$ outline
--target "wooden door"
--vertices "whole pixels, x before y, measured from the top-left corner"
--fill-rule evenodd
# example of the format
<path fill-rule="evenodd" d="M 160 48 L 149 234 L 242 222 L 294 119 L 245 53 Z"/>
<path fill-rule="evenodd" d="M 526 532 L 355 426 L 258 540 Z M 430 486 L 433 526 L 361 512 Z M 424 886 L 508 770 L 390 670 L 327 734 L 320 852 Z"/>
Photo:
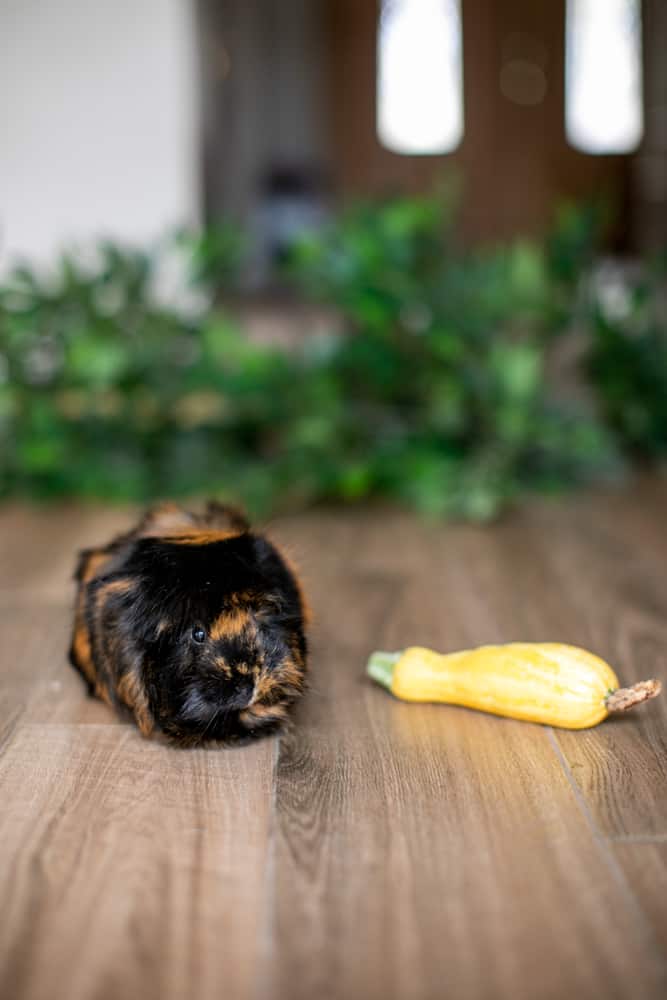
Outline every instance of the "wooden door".
<path fill-rule="evenodd" d="M 564 134 L 564 60 L 565 0 L 462 0 L 464 71 L 465 135 L 459 148 L 449 156 L 396 155 L 381 146 L 376 135 L 376 52 L 379 3 L 374 0 L 327 0 L 328 87 L 333 176 L 337 190 L 344 196 L 392 191 L 416 191 L 428 186 L 448 168 L 459 174 L 463 185 L 462 221 L 465 233 L 475 240 L 489 241 L 543 231 L 558 201 L 568 198 L 585 198 L 606 190 L 617 205 L 619 221 L 614 241 L 622 245 L 628 225 L 626 209 L 631 156 L 588 156 L 569 147 Z M 543 75 L 543 97 L 533 103 L 517 103 L 526 99 L 516 75 L 517 63 Z"/>

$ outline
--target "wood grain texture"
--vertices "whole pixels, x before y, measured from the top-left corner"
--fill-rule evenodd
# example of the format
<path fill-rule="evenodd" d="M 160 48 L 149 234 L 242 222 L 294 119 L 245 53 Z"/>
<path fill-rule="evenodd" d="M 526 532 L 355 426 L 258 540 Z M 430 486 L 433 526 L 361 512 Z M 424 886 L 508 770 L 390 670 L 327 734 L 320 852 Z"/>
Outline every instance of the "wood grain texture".
<path fill-rule="evenodd" d="M 651 923 L 654 934 L 665 954 L 667 954 L 667 839 L 659 842 L 614 842 L 613 847 L 614 857 L 641 903 Z"/>
<path fill-rule="evenodd" d="M 127 528 L 133 521 L 133 512 L 92 507 L 83 508 L 68 506 L 49 513 L 39 508 L 30 508 L 13 505 L 2 510 L 0 537 L 0 566 L 12 571 L 4 573 L 0 582 L 0 604 L 34 606 L 49 603 L 65 604 L 71 600 L 70 579 L 74 570 L 74 558 L 77 551 Z"/>
<path fill-rule="evenodd" d="M 0 513 L 0 562 L 5 571 L 0 593 L 0 993 L 2 1000 L 118 1000 L 136 996 L 174 1000 L 294 1000 L 315 997 L 345 1000 L 487 1000 L 559 1000 L 563 997 L 657 1000 L 667 994 L 667 745 L 667 717 L 663 698 L 624 720 L 581 733 L 566 733 L 450 707 L 402 704 L 364 679 L 368 652 L 418 642 L 447 651 L 485 642 L 554 639 L 585 645 L 609 659 L 623 680 L 666 673 L 665 484 L 648 482 L 636 492 L 585 497 L 560 505 L 540 503 L 491 527 L 444 526 L 381 508 L 311 512 L 266 526 L 302 568 L 314 608 L 311 690 L 297 709 L 293 727 L 280 737 L 237 750 L 180 751 L 145 740 L 84 693 L 82 683 L 65 662 L 72 596 L 70 579 L 75 551 L 131 524 L 132 512 L 69 508 L 48 512 L 13 507 Z"/>
<path fill-rule="evenodd" d="M 20 605 L 0 606 L 0 633 L 2 637 L 0 663 L 0 749 L 20 723 L 95 723 L 117 725 L 122 724 L 100 701 L 83 696 L 84 686 L 79 676 L 66 665 L 65 658 L 70 636 L 70 605 L 65 602 L 58 605 L 49 603 L 33 608 Z"/>
<path fill-rule="evenodd" d="M 529 534 L 553 576 L 554 587 L 564 591 L 576 612 L 581 644 L 601 654 L 615 669 L 623 684 L 655 676 L 667 683 L 667 519 L 648 502 L 643 517 L 639 517 L 636 504 L 601 503 L 597 509 L 575 507 L 568 512 L 534 514 Z M 667 699 L 661 698 L 633 716 L 619 717 L 577 739 L 574 733 L 559 732 L 558 742 L 599 829 L 607 836 L 623 838 L 667 837 Z M 548 542 L 556 523 L 560 529 L 558 546 Z"/>
<path fill-rule="evenodd" d="M 412 580 L 398 591 L 394 607 L 368 579 L 349 577 L 334 606 L 346 629 L 333 628 L 320 637 L 319 663 L 320 708 L 305 707 L 289 741 L 282 741 L 277 778 L 277 808 L 275 962 L 279 996 L 439 997 L 444 986 L 455 997 L 599 997 L 602 986 L 609 997 L 658 996 L 667 985 L 664 962 L 655 932 L 610 853 L 591 828 L 545 729 L 443 706 L 405 705 L 370 687 L 360 688 L 354 648 L 364 649 L 370 625 L 375 627 L 385 649 L 402 645 L 413 630 L 438 647 L 468 644 L 476 623 L 493 638 L 500 628 L 491 624 L 485 592 L 476 582 L 449 589 L 452 568 L 475 565 L 455 559 L 459 545 L 489 544 L 495 536 L 478 529 L 459 529 L 446 543 L 454 561 L 429 562 L 434 587 L 425 592 Z M 452 596 L 452 603 L 442 608 L 441 590 Z"/>
<path fill-rule="evenodd" d="M 131 726 L 21 725 L 0 761 L 0 800 L 12 803 L 0 819 L 0 842 L 13 848 L 0 870 L 3 917 L 0 947 L 6 996 L 77 1000 L 92 997 L 140 996 L 150 998 L 249 996 L 253 994 L 265 891 L 274 744 L 266 742 L 239 752 L 196 751 L 179 753 L 141 739 Z"/>

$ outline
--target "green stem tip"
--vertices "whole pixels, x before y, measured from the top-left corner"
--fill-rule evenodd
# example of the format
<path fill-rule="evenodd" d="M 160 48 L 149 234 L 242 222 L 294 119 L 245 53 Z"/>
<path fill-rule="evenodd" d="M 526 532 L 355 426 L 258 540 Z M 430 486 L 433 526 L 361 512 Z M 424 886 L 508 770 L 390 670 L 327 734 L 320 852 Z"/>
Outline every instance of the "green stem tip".
<path fill-rule="evenodd" d="M 375 651 L 370 656 L 367 666 L 367 672 L 370 677 L 378 683 L 391 690 L 391 686 L 395 667 L 402 655 L 402 652 L 391 652 Z"/>

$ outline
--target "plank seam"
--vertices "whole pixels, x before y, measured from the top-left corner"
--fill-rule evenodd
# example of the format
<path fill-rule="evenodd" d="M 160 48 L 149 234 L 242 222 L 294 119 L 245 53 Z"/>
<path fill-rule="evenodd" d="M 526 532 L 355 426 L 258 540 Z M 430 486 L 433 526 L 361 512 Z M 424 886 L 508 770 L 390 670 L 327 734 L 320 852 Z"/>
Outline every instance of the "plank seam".
<path fill-rule="evenodd" d="M 605 838 L 609 843 L 616 844 L 654 844 L 667 843 L 667 833 L 665 834 L 623 834 L 611 835 Z"/>
<path fill-rule="evenodd" d="M 654 952 L 658 967 L 663 975 L 667 974 L 667 958 L 647 915 L 625 876 L 621 867 L 610 848 L 609 841 L 600 830 L 582 792 L 577 783 L 557 740 L 552 727 L 548 727 L 548 737 L 581 813 L 598 848 L 603 861 L 630 909 L 635 915 L 637 922 L 647 943 Z"/>
<path fill-rule="evenodd" d="M 277 778 L 281 754 L 282 734 L 278 733 L 274 741 L 269 810 L 264 899 L 265 903 L 265 911 L 259 933 L 259 958 L 257 974 L 254 986 L 255 995 L 259 998 L 269 995 L 266 979 L 270 975 L 272 952 L 275 940 L 276 888 L 275 872 L 276 868 L 276 848 L 279 829 L 277 796 L 278 782 Z"/>

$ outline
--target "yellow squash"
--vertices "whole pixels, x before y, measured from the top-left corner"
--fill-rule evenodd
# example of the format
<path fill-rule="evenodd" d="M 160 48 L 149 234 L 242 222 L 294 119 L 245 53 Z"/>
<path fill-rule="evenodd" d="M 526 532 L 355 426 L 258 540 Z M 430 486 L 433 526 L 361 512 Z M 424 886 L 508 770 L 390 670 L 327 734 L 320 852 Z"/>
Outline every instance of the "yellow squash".
<path fill-rule="evenodd" d="M 368 663 L 368 674 L 399 698 L 410 701 L 446 703 L 463 706 L 503 716 L 571 729 L 582 729 L 597 725 L 612 712 L 623 711 L 658 694 L 661 687 L 659 680 L 644 681 L 627 688 L 620 688 L 617 676 L 608 664 L 600 658 L 580 648 L 558 643 L 513 643 L 505 645 L 487 646 L 443 655 L 421 647 L 411 647 L 400 653 L 373 652 Z"/>

